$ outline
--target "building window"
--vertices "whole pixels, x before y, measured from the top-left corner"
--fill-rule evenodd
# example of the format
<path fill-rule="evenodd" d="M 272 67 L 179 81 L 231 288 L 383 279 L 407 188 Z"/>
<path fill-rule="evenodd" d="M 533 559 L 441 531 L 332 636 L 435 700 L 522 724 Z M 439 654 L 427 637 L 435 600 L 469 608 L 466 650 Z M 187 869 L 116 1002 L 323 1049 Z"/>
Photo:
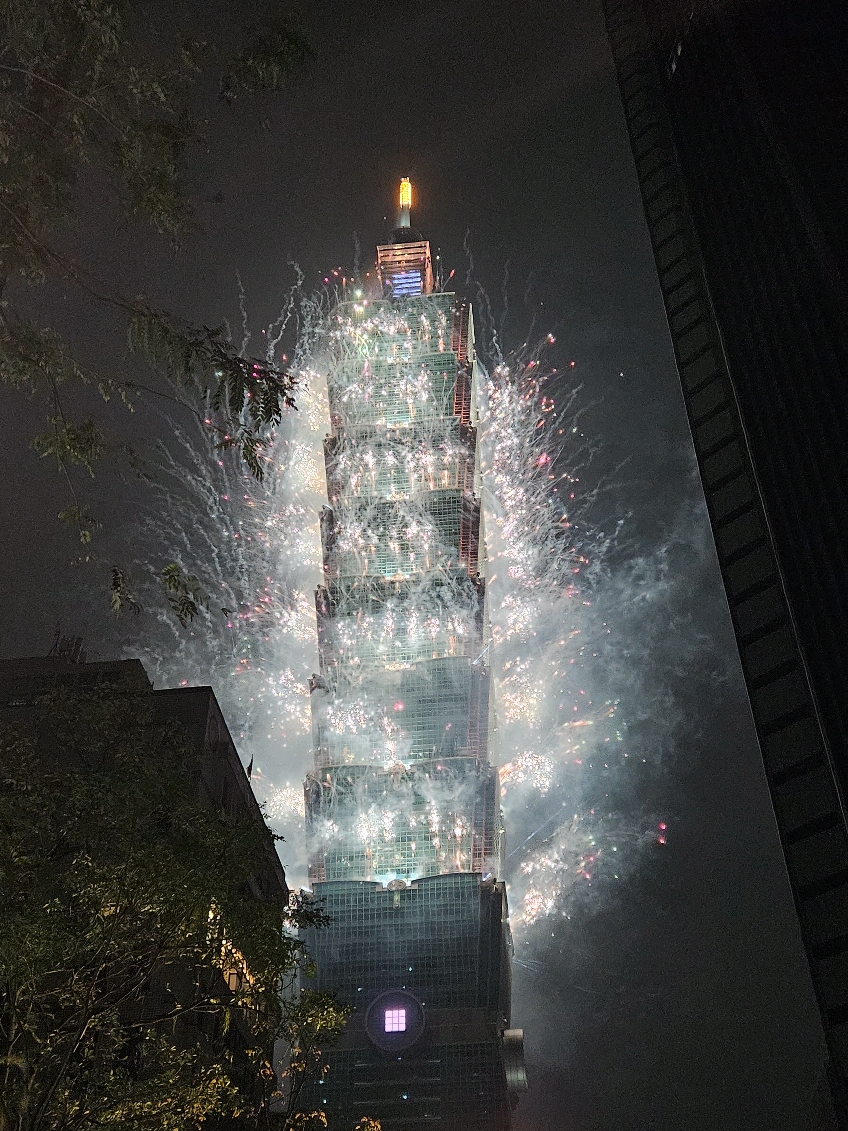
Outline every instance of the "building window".
<path fill-rule="evenodd" d="M 384 1019 L 386 1033 L 398 1033 L 406 1031 L 406 1010 L 401 1007 L 396 1009 L 386 1009 Z"/>

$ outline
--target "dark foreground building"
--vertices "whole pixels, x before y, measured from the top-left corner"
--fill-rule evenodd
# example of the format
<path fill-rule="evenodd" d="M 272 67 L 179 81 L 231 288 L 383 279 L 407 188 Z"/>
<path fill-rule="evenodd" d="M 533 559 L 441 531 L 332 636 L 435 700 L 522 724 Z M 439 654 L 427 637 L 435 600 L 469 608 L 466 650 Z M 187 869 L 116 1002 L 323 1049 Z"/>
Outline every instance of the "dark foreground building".
<path fill-rule="evenodd" d="M 191 745 L 200 753 L 200 779 L 197 783 L 199 803 L 221 810 L 228 815 L 253 820 L 265 828 L 265 820 L 254 795 L 220 708 L 211 687 L 187 687 L 172 689 L 154 689 L 141 662 L 137 660 L 86 662 L 80 639 L 67 642 L 70 646 L 45 657 L 0 660 L 0 711 L 26 714 L 28 703 L 55 688 L 82 692 L 87 688 L 105 689 L 112 693 L 147 697 L 155 719 L 180 723 Z M 253 880 L 255 898 L 276 898 L 283 904 L 289 902 L 284 870 L 275 849 L 273 838 L 269 830 L 264 855 L 264 869 Z"/>
<path fill-rule="evenodd" d="M 211 687 L 154 690 L 139 660 L 86 663 L 78 640 L 51 657 L 0 660 L 0 724 L 8 732 L 18 726 L 27 729 L 40 714 L 39 698 L 59 689 L 84 701 L 87 694 L 130 703 L 133 715 L 146 714 L 140 725 L 178 723 L 191 749 L 197 755 L 195 780 L 189 781 L 191 802 L 237 821 L 255 823 L 259 833 L 259 850 L 252 873 L 245 879 L 244 898 L 269 903 L 282 910 L 290 900 L 284 870 Z M 247 1096 L 260 1090 L 255 1068 L 246 1051 L 256 1042 L 238 1009 L 209 1008 L 193 1011 L 199 997 L 226 1001 L 229 990 L 237 989 L 239 975 L 183 962 L 155 969 L 137 992 L 126 991 L 127 1020 L 142 1025 L 149 1018 L 172 1013 L 177 1002 L 171 1037 L 176 1046 L 199 1045 L 214 1056 L 231 1056 L 231 1070 Z M 45 760 L 58 759 L 65 770 L 69 766 L 67 750 L 52 745 L 48 730 L 44 748 Z"/>
<path fill-rule="evenodd" d="M 334 1131 L 349 1131 L 363 1115 L 381 1120 L 383 1131 L 509 1131 L 511 1110 L 525 1086 L 521 1032 L 510 1029 L 511 946 L 503 872 L 498 774 L 489 757 L 489 681 L 485 603 L 485 543 L 481 533 L 475 399 L 476 366 L 471 308 L 442 288 L 427 241 L 410 225 L 411 185 L 401 185 L 399 220 L 390 242 L 378 248 L 376 272 L 350 287 L 329 317 L 325 333 L 331 433 L 325 443 L 328 501 L 322 523 L 325 582 L 317 595 L 321 671 L 312 681 L 315 764 L 305 786 L 311 880 L 331 924 L 307 940 L 316 964 L 315 986 L 335 991 L 355 1009 L 343 1042 L 327 1054 L 328 1074 L 306 1090 L 302 1107 L 324 1111 Z"/>
<path fill-rule="evenodd" d="M 848 783 L 848 207 L 848 7 L 838 0 L 605 0 L 607 24 L 639 183 L 719 560 L 798 915 L 829 1047 L 833 1091 L 841 1125 L 848 1128 L 848 845 L 845 800 Z"/>

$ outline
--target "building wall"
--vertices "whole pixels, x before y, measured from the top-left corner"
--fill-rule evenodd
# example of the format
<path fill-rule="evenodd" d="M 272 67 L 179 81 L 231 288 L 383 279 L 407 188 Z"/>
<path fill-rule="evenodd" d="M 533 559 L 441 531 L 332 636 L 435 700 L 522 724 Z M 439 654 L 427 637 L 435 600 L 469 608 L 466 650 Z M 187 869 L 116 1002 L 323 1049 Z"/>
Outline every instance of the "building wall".
<path fill-rule="evenodd" d="M 116 698 L 129 697 L 134 713 L 150 706 L 149 722 L 178 722 L 198 756 L 196 780 L 190 783 L 197 791 L 197 804 L 243 820 L 254 821 L 263 837 L 261 860 L 248 882 L 253 899 L 273 901 L 280 909 L 286 906 L 290 897 L 272 835 L 267 827 L 211 687 L 154 690 L 139 660 L 86 663 L 78 648 L 72 661 L 63 655 L 0 661 L 0 717 L 28 720 L 32 701 L 58 687 L 83 696 L 88 688 Z M 154 970 L 137 1004 L 133 1005 L 133 1018 L 142 1021 L 167 1013 L 177 1000 L 186 1012 L 174 1021 L 174 1039 L 177 1045 L 211 1045 L 219 1056 L 223 1048 L 232 1059 L 232 1070 L 246 1092 L 259 1085 L 252 1062 L 245 1055 L 254 1038 L 236 1009 L 226 1017 L 223 1010 L 191 1011 L 199 991 L 226 1001 L 228 986 L 219 970 L 178 964 Z M 66 759 L 69 752 L 47 745 L 43 756 Z"/>
<path fill-rule="evenodd" d="M 844 1090 L 848 1075 L 848 834 L 844 802 L 848 768 L 848 599 L 844 582 L 848 556 L 848 324 L 845 284 L 846 215 L 835 186 L 846 179 L 845 77 L 846 13 L 834 3 L 670 3 L 606 0 L 607 23 L 626 120 L 715 543 L 804 941 L 829 1045 L 840 1117 L 848 1127 Z"/>
<path fill-rule="evenodd" d="M 334 991 L 355 1010 L 341 1046 L 330 1053 L 330 1070 L 324 1079 L 311 1083 L 303 1106 L 325 1111 L 331 1126 L 347 1127 L 364 1115 L 381 1120 L 385 1131 L 404 1127 L 432 1126 L 458 1131 L 507 1131 L 511 1104 L 504 1071 L 503 1033 L 509 1029 L 511 948 L 504 885 L 467 873 L 432 877 L 390 890 L 377 883 L 346 882 L 318 884 L 316 893 L 331 921 L 328 928 L 309 933 L 307 944 L 316 964 L 315 988 Z M 411 1048 L 388 1052 L 373 1045 L 366 1028 L 369 1005 L 393 987 L 409 992 L 422 1005 L 426 1023 L 421 1037 Z"/>
<path fill-rule="evenodd" d="M 812 3 L 762 6 L 752 29 L 751 15 L 697 20 L 680 36 L 664 81 L 676 147 L 713 302 L 781 568 L 822 719 L 844 789 L 848 780 L 848 603 L 848 459 L 848 307 L 841 242 L 847 228 L 844 203 L 848 172 L 833 170 L 833 190 L 841 183 L 843 195 L 838 205 L 820 192 L 823 177 L 812 171 L 819 146 L 799 148 L 804 132 L 785 128 L 800 114 L 827 123 L 842 118 L 841 155 L 848 162 L 847 82 L 843 73 L 819 91 L 791 92 L 797 76 L 824 71 L 835 41 L 848 51 L 844 12 L 837 20 L 835 5 Z M 808 20 L 817 7 L 822 11 L 806 42 L 793 23 Z M 840 138 L 820 138 L 831 158 L 839 154 Z M 795 37 L 800 40 L 795 58 L 783 58 Z M 785 8 L 780 22 L 768 10 Z"/>
<path fill-rule="evenodd" d="M 92 662 L 70 660 L 61 656 L 0 660 L 0 709 L 26 712 L 27 702 L 57 686 L 73 691 L 93 687 L 110 690 L 116 694 L 147 695 L 155 717 L 164 720 L 174 720 L 184 727 L 188 738 L 200 753 L 199 802 L 218 808 L 232 815 L 251 819 L 264 828 L 265 822 L 213 691 L 210 687 L 191 687 L 155 690 L 139 660 Z M 265 842 L 265 868 L 253 880 L 256 895 L 289 900 L 284 871 L 269 830 Z"/>
<path fill-rule="evenodd" d="M 496 775 L 488 760 L 489 673 L 484 660 L 485 595 L 479 534 L 480 506 L 474 487 L 477 460 L 473 389 L 474 359 L 470 309 L 448 293 L 423 293 L 400 299 L 364 298 L 340 303 L 330 317 L 328 388 L 332 431 L 325 446 L 329 498 L 322 525 L 325 583 L 317 595 L 321 671 L 311 685 L 316 765 L 305 786 L 312 881 L 351 879 L 407 879 L 455 871 L 495 872 L 499 864 L 499 822 Z"/>

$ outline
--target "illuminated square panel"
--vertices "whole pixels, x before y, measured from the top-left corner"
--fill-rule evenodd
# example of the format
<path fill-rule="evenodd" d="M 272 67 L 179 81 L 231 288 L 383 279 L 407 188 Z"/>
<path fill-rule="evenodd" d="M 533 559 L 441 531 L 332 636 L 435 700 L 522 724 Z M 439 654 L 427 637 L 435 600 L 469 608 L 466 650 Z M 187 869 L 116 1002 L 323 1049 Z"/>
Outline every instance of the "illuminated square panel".
<path fill-rule="evenodd" d="M 387 1033 L 398 1033 L 406 1031 L 406 1010 L 402 1008 L 385 1010 L 384 1019 L 384 1031 Z"/>
<path fill-rule="evenodd" d="M 412 295 L 419 295 L 423 292 L 421 270 L 396 273 L 391 275 L 392 292 L 395 297 L 404 297 Z"/>

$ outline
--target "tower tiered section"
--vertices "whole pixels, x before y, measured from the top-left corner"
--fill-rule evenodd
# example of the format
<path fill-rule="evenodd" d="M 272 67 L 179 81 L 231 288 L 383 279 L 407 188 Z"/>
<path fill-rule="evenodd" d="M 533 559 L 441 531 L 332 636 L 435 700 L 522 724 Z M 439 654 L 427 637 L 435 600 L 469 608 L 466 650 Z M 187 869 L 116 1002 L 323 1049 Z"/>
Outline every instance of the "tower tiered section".
<path fill-rule="evenodd" d="M 325 1111 L 332 1127 L 352 1128 L 362 1115 L 380 1119 L 385 1130 L 440 1127 L 449 1131 L 508 1131 L 510 1109 L 525 1086 L 520 1031 L 509 1029 L 511 945 L 502 870 L 502 831 L 497 770 L 489 758 L 489 668 L 476 410 L 477 369 L 471 308 L 455 295 L 441 290 L 427 241 L 410 225 L 411 185 L 402 183 L 398 224 L 389 243 L 377 248 L 377 286 L 348 291 L 329 316 L 327 379 L 332 429 L 325 442 L 328 500 L 321 523 L 325 579 L 317 594 L 320 670 L 311 683 L 315 762 L 305 784 L 310 878 L 331 924 L 306 939 L 315 962 L 314 988 L 334 991 L 355 1009 L 343 1041 L 327 1055 L 328 1072 L 304 1093 L 304 1106 Z"/>
<path fill-rule="evenodd" d="M 331 317 L 328 386 L 332 431 L 324 445 L 329 499 L 322 523 L 325 581 L 317 596 L 321 672 L 311 683 L 316 767 L 307 784 L 311 880 L 362 879 L 388 881 L 455 872 L 497 873 L 500 838 L 497 775 L 488 758 L 489 691 L 475 408 L 476 367 L 471 309 L 452 293 L 435 292 L 428 243 L 416 240 L 378 248 L 379 297 L 361 295 L 338 304 Z"/>

